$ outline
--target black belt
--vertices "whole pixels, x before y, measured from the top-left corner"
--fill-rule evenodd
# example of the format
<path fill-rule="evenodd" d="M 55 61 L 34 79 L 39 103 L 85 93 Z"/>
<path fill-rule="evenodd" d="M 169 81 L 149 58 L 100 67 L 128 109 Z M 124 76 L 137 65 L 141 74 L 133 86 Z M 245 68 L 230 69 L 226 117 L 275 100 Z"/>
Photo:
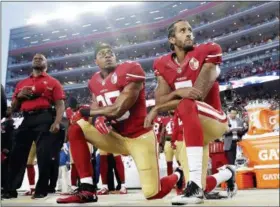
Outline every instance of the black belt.
<path fill-rule="evenodd" d="M 52 112 L 52 109 L 39 109 L 37 110 L 27 111 L 23 111 L 23 116 L 27 116 L 39 114 L 47 112 Z"/>

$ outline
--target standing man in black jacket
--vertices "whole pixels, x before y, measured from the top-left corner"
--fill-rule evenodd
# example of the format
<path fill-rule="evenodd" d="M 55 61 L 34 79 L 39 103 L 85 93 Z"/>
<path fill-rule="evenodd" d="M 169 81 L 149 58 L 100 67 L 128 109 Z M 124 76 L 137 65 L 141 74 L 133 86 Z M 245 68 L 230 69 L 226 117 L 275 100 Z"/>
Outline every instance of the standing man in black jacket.
<path fill-rule="evenodd" d="M 28 156 L 33 140 L 36 145 L 36 153 L 39 172 L 39 177 L 35 188 L 35 192 L 32 198 L 37 199 L 46 197 L 48 193 L 48 186 L 50 169 L 52 148 L 57 139 L 54 134 L 59 132 L 60 128 L 60 123 L 62 119 L 65 108 L 64 103 L 65 95 L 62 87 L 59 81 L 47 74 L 47 58 L 42 54 L 37 54 L 33 57 L 32 64 L 32 74 L 18 83 L 15 89 L 12 100 L 12 108 L 13 112 L 22 111 L 24 119 L 18 128 L 14 139 L 15 141 L 12 147 L 8 169 L 8 185 L 2 198 L 6 199 L 17 198 L 18 195 L 17 190 L 20 186 L 23 180 L 27 162 Z M 56 112 L 54 115 L 52 108 L 53 106 Z"/>

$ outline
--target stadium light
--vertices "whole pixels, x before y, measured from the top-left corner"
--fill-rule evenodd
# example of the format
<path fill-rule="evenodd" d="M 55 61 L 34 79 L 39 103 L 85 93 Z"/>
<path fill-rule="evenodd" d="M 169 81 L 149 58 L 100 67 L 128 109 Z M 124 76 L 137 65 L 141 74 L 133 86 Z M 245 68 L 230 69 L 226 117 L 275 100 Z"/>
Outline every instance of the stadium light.
<path fill-rule="evenodd" d="M 42 25 L 46 24 L 47 20 L 44 15 L 39 14 L 35 14 L 34 16 L 27 20 L 27 24 L 38 24 Z"/>
<path fill-rule="evenodd" d="M 81 11 L 77 10 L 78 9 L 72 6 L 68 6 L 70 7 L 64 7 L 60 8 L 57 12 L 51 15 L 50 15 L 52 20 L 55 19 L 61 19 L 61 18 L 66 21 L 72 21 L 76 20 L 77 17 L 80 12 Z"/>
<path fill-rule="evenodd" d="M 119 5 L 135 5 L 140 3 L 142 2 L 88 2 L 84 3 L 79 3 L 83 5 L 77 9 L 77 6 L 71 5 L 69 3 L 65 3 L 61 4 L 63 6 L 56 11 L 50 14 L 46 15 L 35 15 L 28 19 L 26 20 L 27 24 L 44 24 L 48 21 L 58 19 L 63 19 L 67 21 L 73 21 L 77 19 L 78 15 L 89 12 L 93 13 L 97 15 L 102 15 L 108 8 Z"/>
<path fill-rule="evenodd" d="M 95 13 L 96 14 L 104 13 L 108 8 L 114 4 L 113 2 L 92 2 L 88 9 L 90 9 L 87 11 L 91 11 Z M 118 3 L 120 2 L 115 2 Z"/>

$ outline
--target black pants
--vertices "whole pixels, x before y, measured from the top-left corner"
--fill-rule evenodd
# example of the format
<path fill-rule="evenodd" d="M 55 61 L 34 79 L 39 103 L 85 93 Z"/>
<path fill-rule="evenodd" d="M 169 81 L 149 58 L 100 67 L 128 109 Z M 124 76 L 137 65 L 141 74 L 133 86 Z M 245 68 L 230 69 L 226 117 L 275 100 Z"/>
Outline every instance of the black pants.
<path fill-rule="evenodd" d="M 65 134 L 65 130 L 63 126 L 61 124 L 59 133 L 53 135 L 57 137 L 56 138 L 54 145 L 52 148 L 52 153 L 50 167 L 49 187 L 49 190 L 53 192 L 55 190 L 58 178 L 59 170 L 60 152 L 64 142 Z"/>
<path fill-rule="evenodd" d="M 6 189 L 7 187 L 8 170 L 9 156 L 5 159 L 5 160 L 1 162 L 1 188 Z"/>
<path fill-rule="evenodd" d="M 109 191 L 114 191 L 115 189 L 114 175 L 113 171 L 114 169 L 114 165 L 115 163 L 113 154 L 109 154 L 108 157 L 108 161 L 107 159 L 108 163 L 107 162 L 108 166 L 108 172 L 107 176 L 108 186 Z"/>
<path fill-rule="evenodd" d="M 232 142 L 230 150 L 226 151 L 225 151 L 228 162 L 228 164 L 235 165 L 236 156 L 237 142 L 236 140 L 232 140 Z"/>
<path fill-rule="evenodd" d="M 122 183 L 120 179 L 120 177 L 117 170 L 115 159 L 113 159 L 113 168 L 116 179 L 116 180 L 118 184 L 116 188 L 116 190 L 120 190 L 121 189 L 121 185 Z"/>
<path fill-rule="evenodd" d="M 51 191 L 55 191 L 56 186 L 58 178 L 59 170 L 59 159 L 56 158 L 56 159 L 51 160 L 50 169 L 49 187 L 50 192 Z"/>
<path fill-rule="evenodd" d="M 25 116 L 23 121 L 17 130 L 14 141 L 10 157 L 8 169 L 8 185 L 7 190 L 12 192 L 21 187 L 26 167 L 29 152 L 33 141 L 35 141 L 36 147 L 36 152 L 38 164 L 39 172 L 39 178 L 36 185 L 35 192 L 37 194 L 47 194 L 49 177 L 51 157 L 52 147 L 56 140 L 56 136 L 52 136 L 54 135 L 49 132 L 50 127 L 54 120 L 53 114 L 48 111 L 37 114 L 29 115 Z"/>

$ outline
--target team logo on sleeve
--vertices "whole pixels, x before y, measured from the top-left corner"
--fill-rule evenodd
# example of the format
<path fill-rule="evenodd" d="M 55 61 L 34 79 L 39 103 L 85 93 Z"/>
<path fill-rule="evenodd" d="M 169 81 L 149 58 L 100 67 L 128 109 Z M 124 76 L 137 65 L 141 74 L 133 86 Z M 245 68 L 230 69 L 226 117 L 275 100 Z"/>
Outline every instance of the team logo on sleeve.
<path fill-rule="evenodd" d="M 116 84 L 117 82 L 117 74 L 115 73 L 111 76 L 111 80 L 112 84 Z"/>
<path fill-rule="evenodd" d="M 199 67 L 199 61 L 193 57 L 192 58 L 189 63 L 190 68 L 193 70 L 197 70 Z"/>

